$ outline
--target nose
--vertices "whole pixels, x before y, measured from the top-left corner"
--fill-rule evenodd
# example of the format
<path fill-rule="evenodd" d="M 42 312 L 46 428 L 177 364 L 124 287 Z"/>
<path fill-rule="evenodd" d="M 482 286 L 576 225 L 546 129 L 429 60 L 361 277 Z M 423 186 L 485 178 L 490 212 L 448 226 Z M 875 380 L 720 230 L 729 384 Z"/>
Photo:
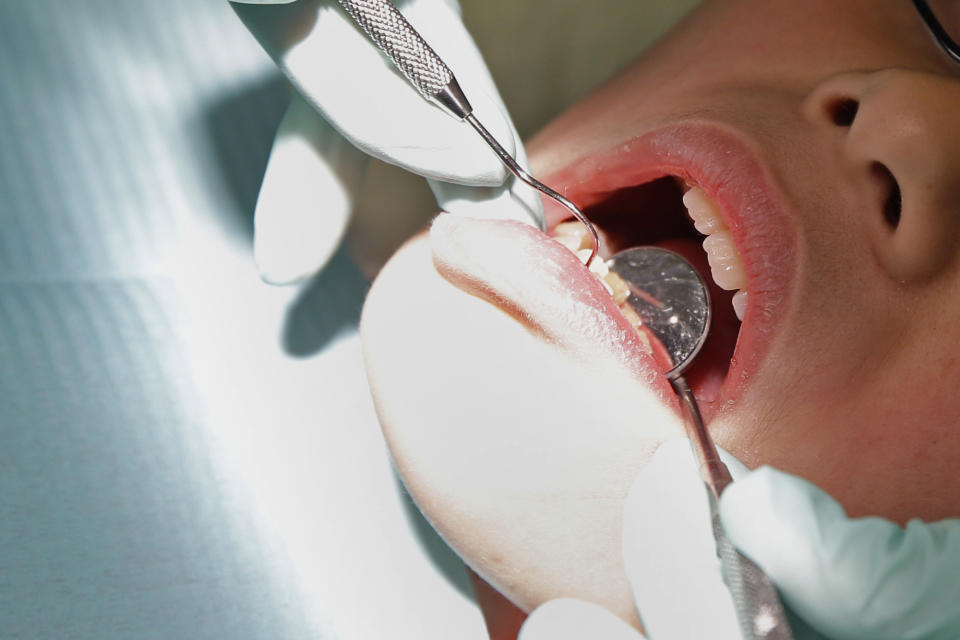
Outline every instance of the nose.
<path fill-rule="evenodd" d="M 862 212 L 879 262 L 893 278 L 903 282 L 930 279 L 951 265 L 957 253 L 960 230 L 960 116 L 960 81 L 949 77 L 915 71 L 883 70 L 878 72 L 849 73 L 831 78 L 814 89 L 804 103 L 804 115 L 818 127 L 829 130 L 828 135 L 838 146 L 842 165 L 851 170 L 855 187 L 864 190 L 869 210 Z"/>

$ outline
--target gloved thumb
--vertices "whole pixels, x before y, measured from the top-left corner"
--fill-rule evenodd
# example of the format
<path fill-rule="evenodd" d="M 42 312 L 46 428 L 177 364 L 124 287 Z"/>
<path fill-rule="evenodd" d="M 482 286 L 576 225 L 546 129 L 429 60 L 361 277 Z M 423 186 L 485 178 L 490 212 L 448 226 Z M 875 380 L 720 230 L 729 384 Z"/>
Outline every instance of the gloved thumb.
<path fill-rule="evenodd" d="M 769 575 L 793 610 L 820 631 L 834 639 L 868 639 L 960 638 L 960 518 L 931 523 L 912 520 L 904 528 L 881 518 L 850 519 L 838 503 L 814 485 L 791 475 L 764 466 L 744 477 L 726 489 L 719 504 L 721 517 L 730 541 Z"/>
<path fill-rule="evenodd" d="M 343 138 L 299 96 L 295 93 L 278 129 L 266 168 L 255 211 L 254 253 L 257 265 L 264 280 L 273 284 L 288 284 L 310 276 L 321 268 L 337 249 L 349 221 L 367 163 L 367 157 Z"/>
<path fill-rule="evenodd" d="M 695 638 L 726 640 L 740 637 L 740 628 L 732 600 L 723 579 L 711 525 L 711 516 L 707 493 L 688 439 L 676 438 L 664 442 L 638 474 L 631 488 L 624 508 L 623 549 L 624 566 L 632 587 L 635 602 L 646 632 L 654 639 Z M 720 455 L 736 479 L 746 468 L 731 455 L 721 450 Z"/>
<path fill-rule="evenodd" d="M 442 210 L 459 215 L 482 218 L 515 220 L 536 226 L 545 231 L 546 224 L 540 192 L 511 175 L 501 184 L 494 186 L 467 186 L 453 182 L 428 179 L 428 183 Z M 508 136 L 505 140 L 513 150 L 514 158 L 521 167 L 529 166 L 524 146 L 505 109 L 501 106 L 499 110 Z M 495 105 L 490 104 L 491 110 L 497 110 Z"/>

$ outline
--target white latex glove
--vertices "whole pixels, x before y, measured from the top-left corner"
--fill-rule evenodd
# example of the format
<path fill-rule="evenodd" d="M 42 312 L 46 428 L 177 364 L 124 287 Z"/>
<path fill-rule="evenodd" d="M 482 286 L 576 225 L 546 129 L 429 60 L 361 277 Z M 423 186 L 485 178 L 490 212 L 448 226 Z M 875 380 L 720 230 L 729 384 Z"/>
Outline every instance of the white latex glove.
<path fill-rule="evenodd" d="M 533 191 L 510 176 L 492 151 L 470 127 L 423 99 L 353 23 L 334 0 L 258 1 L 233 0 L 233 8 L 298 91 L 280 125 L 263 180 L 255 214 L 255 257 L 265 281 L 284 284 L 307 277 L 323 266 L 339 244 L 361 182 L 367 154 L 425 176 L 444 210 L 468 215 L 516 219 L 532 223 L 543 214 L 539 199 Z M 456 0 L 409 0 L 398 7 L 455 74 L 478 117 L 505 148 L 526 165 L 524 149 L 479 52 L 462 23 Z"/>
<path fill-rule="evenodd" d="M 748 474 L 725 491 L 720 506 L 722 520 L 732 543 L 764 569 L 778 587 L 793 611 L 833 640 L 864 639 L 873 640 L 960 639 L 960 518 L 928 523 L 913 519 L 904 528 L 881 518 L 848 519 L 840 504 L 816 487 L 800 478 L 766 467 Z"/>
<path fill-rule="evenodd" d="M 739 640 L 740 632 L 731 598 L 723 582 L 711 529 L 708 499 L 687 440 L 677 439 L 664 443 L 637 477 L 630 491 L 624 510 L 623 545 L 624 566 L 633 589 L 634 601 L 649 638 L 653 640 Z M 523 625 L 519 640 L 571 640 L 585 638 L 601 640 L 641 640 L 643 636 L 598 605 L 570 599 L 550 601 L 535 610 Z M 720 453 L 735 478 L 745 472 L 743 465 L 729 454 Z"/>

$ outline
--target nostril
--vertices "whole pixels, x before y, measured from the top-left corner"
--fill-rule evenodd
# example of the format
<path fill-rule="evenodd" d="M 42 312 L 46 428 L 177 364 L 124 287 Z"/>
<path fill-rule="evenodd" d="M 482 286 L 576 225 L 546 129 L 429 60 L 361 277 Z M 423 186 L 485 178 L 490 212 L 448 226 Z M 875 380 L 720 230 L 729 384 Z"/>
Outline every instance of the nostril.
<path fill-rule="evenodd" d="M 885 220 L 892 229 L 896 229 L 900 222 L 902 206 L 902 197 L 900 188 L 894 176 L 886 166 L 876 161 L 872 166 L 872 171 L 877 178 L 881 181 L 884 189 L 883 212 Z"/>
<path fill-rule="evenodd" d="M 836 125 L 842 127 L 848 127 L 852 125 L 856 116 L 859 106 L 859 102 L 854 99 L 846 97 L 840 97 L 835 99 L 828 105 L 827 109 L 832 122 Z"/>

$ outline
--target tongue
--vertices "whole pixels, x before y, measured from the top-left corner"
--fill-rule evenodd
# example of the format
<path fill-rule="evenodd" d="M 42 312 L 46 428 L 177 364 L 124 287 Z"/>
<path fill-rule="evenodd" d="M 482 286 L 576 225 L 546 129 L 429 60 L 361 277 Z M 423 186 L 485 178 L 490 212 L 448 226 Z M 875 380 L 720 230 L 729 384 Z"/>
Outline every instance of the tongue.
<path fill-rule="evenodd" d="M 712 303 L 712 321 L 707 340 L 699 353 L 684 374 L 698 400 L 702 404 L 701 409 L 706 409 L 719 398 L 720 391 L 730 365 L 739 332 L 740 323 L 733 310 L 731 301 L 733 292 L 720 289 L 712 280 L 706 255 L 699 241 L 689 238 L 674 238 L 655 243 L 655 246 L 673 251 L 689 261 L 708 285 Z M 705 411 L 707 417 L 713 411 Z"/>

